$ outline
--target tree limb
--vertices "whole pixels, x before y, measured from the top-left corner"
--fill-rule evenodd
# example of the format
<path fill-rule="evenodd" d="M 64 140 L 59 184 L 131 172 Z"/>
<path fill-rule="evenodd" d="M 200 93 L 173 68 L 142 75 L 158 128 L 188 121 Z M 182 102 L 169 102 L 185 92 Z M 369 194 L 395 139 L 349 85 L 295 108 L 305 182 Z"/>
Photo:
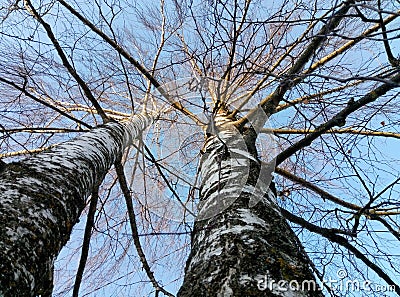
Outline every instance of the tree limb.
<path fill-rule="evenodd" d="M 149 265 L 141 245 L 139 238 L 139 234 L 136 221 L 134 209 L 131 196 L 130 191 L 128 187 L 125 175 L 123 166 L 120 159 L 114 164 L 116 171 L 120 187 L 124 196 L 128 212 L 129 219 L 131 228 L 132 236 L 134 243 L 141 262 L 145 271 L 157 293 L 159 291 L 167 296 L 174 297 L 174 295 L 165 290 L 157 281 L 154 276 L 154 274 Z"/>
<path fill-rule="evenodd" d="M 198 118 L 183 106 L 176 98 L 172 98 L 168 93 L 149 71 L 141 64 L 135 59 L 120 45 L 109 37 L 86 18 L 84 17 L 71 6 L 63 0 L 57 0 L 60 4 L 66 8 L 69 12 L 75 16 L 84 24 L 100 37 L 113 48 L 123 57 L 128 61 L 147 79 L 151 82 L 151 83 L 160 93 L 173 107 L 182 112 L 193 120 L 198 124 L 202 122 Z"/>
<path fill-rule="evenodd" d="M 396 87 L 394 84 L 382 84 L 382 85 L 371 91 L 364 96 L 358 100 L 350 103 L 342 110 L 326 122 L 318 126 L 313 133 L 311 133 L 304 137 L 303 139 L 292 145 L 279 154 L 276 159 L 276 165 L 279 165 L 288 158 L 300 150 L 307 146 L 311 145 L 312 141 L 313 141 L 329 130 L 336 126 L 343 126 L 348 115 L 359 109 L 369 103 L 373 102 L 381 96 L 385 94 L 389 91 Z M 394 83 L 400 83 L 400 73 L 399 73 L 393 77 L 391 81 Z"/>
<path fill-rule="evenodd" d="M 285 218 L 294 223 L 301 226 L 314 233 L 316 233 L 328 239 L 329 241 L 334 242 L 344 247 L 355 255 L 359 259 L 363 262 L 370 268 L 380 277 L 387 282 L 387 284 L 394 287 L 396 292 L 400 295 L 400 288 L 398 284 L 392 280 L 390 276 L 383 271 L 379 266 L 374 263 L 363 253 L 350 243 L 348 239 L 342 236 L 330 231 L 326 228 L 322 228 L 310 223 L 304 219 L 293 214 L 282 208 L 281 207 L 281 211 Z"/>
<path fill-rule="evenodd" d="M 82 89 L 85 95 L 93 105 L 105 124 L 110 120 L 103 110 L 96 99 L 94 97 L 91 91 L 85 81 L 83 80 L 70 63 L 62 48 L 54 34 L 49 24 L 45 22 L 43 18 L 39 14 L 33 6 L 30 0 L 24 0 L 26 8 L 30 14 L 31 13 L 34 18 L 36 18 L 46 31 L 47 35 L 54 46 L 64 66 Z"/>
<path fill-rule="evenodd" d="M 83 275 L 87 260 L 89 252 L 90 243 L 92 230 L 94 223 L 94 219 L 96 211 L 97 204 L 99 196 L 99 187 L 97 186 L 93 191 L 91 196 L 89 210 L 87 216 L 82 246 L 82 250 L 78 268 L 75 279 L 73 290 L 73 297 L 78 297 L 79 291 L 80 286 L 82 281 Z"/>

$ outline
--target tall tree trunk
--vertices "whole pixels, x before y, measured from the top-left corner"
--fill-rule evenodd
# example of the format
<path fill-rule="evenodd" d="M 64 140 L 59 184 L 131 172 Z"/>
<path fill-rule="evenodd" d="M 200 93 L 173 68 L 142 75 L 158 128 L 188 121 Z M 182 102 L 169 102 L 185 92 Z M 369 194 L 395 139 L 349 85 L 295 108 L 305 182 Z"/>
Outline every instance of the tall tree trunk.
<path fill-rule="evenodd" d="M 204 152 L 200 166 L 202 181 L 200 189 L 200 203 L 199 214 L 193 230 L 191 251 L 186 265 L 184 282 L 178 294 L 179 297 L 224 296 L 323 296 L 317 288 L 313 289 L 315 279 L 309 267 L 308 259 L 295 234 L 281 214 L 273 192 L 268 186 L 260 187 L 261 164 L 257 157 L 255 142 L 257 136 L 255 130 L 249 129 L 239 132 L 224 115 L 220 114 L 214 119 L 214 127 L 208 135 L 205 143 Z"/>
<path fill-rule="evenodd" d="M 0 296 L 8 297 L 21 296 L 51 296 L 53 286 L 52 282 L 53 268 L 54 261 L 59 252 L 69 239 L 72 228 L 77 222 L 85 205 L 85 201 L 95 186 L 99 185 L 110 168 L 123 151 L 152 121 L 153 117 L 147 114 L 133 116 L 129 121 L 119 123 L 111 122 L 96 128 L 74 139 L 22 161 L 8 164 L 0 173 L 0 223 L 1 227 L 0 240 Z"/>

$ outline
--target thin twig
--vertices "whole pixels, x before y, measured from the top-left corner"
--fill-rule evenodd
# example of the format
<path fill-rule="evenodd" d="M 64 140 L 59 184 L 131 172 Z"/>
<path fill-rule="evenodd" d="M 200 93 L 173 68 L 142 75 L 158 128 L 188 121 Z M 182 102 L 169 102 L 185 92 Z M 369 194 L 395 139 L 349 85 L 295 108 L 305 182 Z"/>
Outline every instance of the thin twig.
<path fill-rule="evenodd" d="M 380 277 L 384 280 L 391 286 L 394 286 L 396 293 L 400 295 L 400 289 L 399 285 L 394 282 L 389 275 L 384 272 L 381 268 L 370 260 L 363 252 L 359 251 L 356 247 L 351 244 L 348 239 L 344 237 L 333 232 L 329 231 L 330 229 L 320 227 L 313 224 L 300 217 L 297 216 L 282 208 L 281 207 L 281 211 L 284 217 L 290 221 L 305 228 L 311 232 L 316 233 L 328 239 L 329 241 L 334 242 L 342 246 L 351 252 L 359 259 L 366 264 L 366 266 L 370 268 Z"/>
<path fill-rule="evenodd" d="M 167 296 L 174 297 L 174 295 L 165 290 L 157 281 L 154 276 L 153 272 L 150 267 L 140 243 L 139 234 L 136 221 L 136 217 L 132 200 L 126 179 L 123 166 L 120 159 L 114 164 L 116 171 L 120 187 L 124 196 L 128 212 L 132 235 L 133 241 L 135 246 L 141 262 L 146 273 L 156 291 L 157 292 L 161 292 Z"/>
<path fill-rule="evenodd" d="M 94 97 L 91 91 L 86 83 L 80 76 L 68 60 L 68 59 L 52 30 L 50 25 L 44 21 L 44 20 L 39 14 L 33 6 L 30 0 L 25 0 L 25 5 L 28 12 L 32 14 L 33 17 L 37 19 L 39 23 L 43 26 L 49 38 L 57 52 L 64 66 L 82 89 L 85 95 L 93 105 L 100 116 L 104 122 L 108 122 L 109 118 L 108 117 L 101 107 L 98 102 Z"/>
<path fill-rule="evenodd" d="M 277 156 L 276 161 L 277 166 L 294 154 L 305 147 L 310 145 L 316 139 L 331 129 L 336 126 L 344 126 L 347 116 L 356 111 L 362 107 L 376 100 L 380 97 L 384 95 L 389 91 L 396 87 L 394 84 L 382 84 L 382 85 L 373 90 L 369 92 L 364 96 L 358 100 L 347 104 L 347 106 L 326 122 L 320 125 L 311 133 L 306 136 L 301 140 L 295 143 L 286 149 Z M 400 73 L 399 73 L 393 77 L 391 81 L 395 83 L 400 83 Z"/>
<path fill-rule="evenodd" d="M 63 111 L 49 103 L 39 98 L 26 90 L 25 87 L 21 87 L 16 84 L 16 83 L 1 77 L 0 78 L 0 82 L 2 82 L 11 86 L 22 93 L 29 98 L 33 99 L 34 101 L 38 102 L 62 115 L 71 120 L 87 128 L 92 128 L 92 126 L 82 121 Z"/>
<path fill-rule="evenodd" d="M 91 196 L 89 210 L 87 216 L 87 220 L 86 222 L 81 255 L 80 260 L 78 268 L 76 275 L 75 280 L 73 291 L 73 297 L 79 297 L 79 290 L 83 277 L 83 275 L 88 257 L 92 230 L 94 223 L 94 219 L 96 211 L 97 204 L 99 196 L 99 187 L 97 186 L 93 191 Z"/>
<path fill-rule="evenodd" d="M 70 5 L 63 0 L 57 0 L 60 4 L 66 8 L 69 12 L 75 16 L 84 24 L 88 27 L 95 33 L 99 36 L 129 62 L 147 79 L 151 82 L 151 83 L 158 91 L 169 103 L 169 104 L 189 117 L 197 124 L 201 124 L 201 121 L 193 113 L 188 110 L 176 99 L 180 98 L 174 98 L 162 87 L 161 83 L 156 80 L 154 76 L 140 63 L 129 54 L 123 47 L 113 40 L 86 18 L 84 17 Z"/>

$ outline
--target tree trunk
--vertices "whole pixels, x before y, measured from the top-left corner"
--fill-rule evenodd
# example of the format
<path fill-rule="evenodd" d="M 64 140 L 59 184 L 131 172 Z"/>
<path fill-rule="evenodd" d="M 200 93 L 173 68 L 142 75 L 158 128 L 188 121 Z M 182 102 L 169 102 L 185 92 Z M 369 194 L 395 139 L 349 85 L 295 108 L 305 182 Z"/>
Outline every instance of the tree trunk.
<path fill-rule="evenodd" d="M 179 297 L 222 296 L 323 296 L 315 282 L 315 278 L 309 267 L 308 258 L 294 233 L 280 212 L 274 192 L 267 186 L 260 184 L 261 164 L 257 157 L 255 144 L 256 132 L 250 129 L 239 132 L 224 115 L 216 115 L 214 129 L 207 137 L 200 166 L 201 178 L 199 215 L 196 220 L 192 236 L 191 252 L 186 265 L 184 282 L 178 294 Z"/>
<path fill-rule="evenodd" d="M 0 245 L 0 296 L 8 297 L 15 296 L 51 296 L 52 288 L 53 263 L 60 250 L 68 240 L 72 229 L 79 219 L 80 214 L 84 207 L 86 198 L 90 195 L 95 186 L 99 185 L 110 168 L 123 151 L 153 120 L 151 115 L 143 114 L 121 123 L 111 122 L 96 128 L 70 141 L 19 162 L 7 164 L 0 174 L 0 218 L 1 222 Z"/>

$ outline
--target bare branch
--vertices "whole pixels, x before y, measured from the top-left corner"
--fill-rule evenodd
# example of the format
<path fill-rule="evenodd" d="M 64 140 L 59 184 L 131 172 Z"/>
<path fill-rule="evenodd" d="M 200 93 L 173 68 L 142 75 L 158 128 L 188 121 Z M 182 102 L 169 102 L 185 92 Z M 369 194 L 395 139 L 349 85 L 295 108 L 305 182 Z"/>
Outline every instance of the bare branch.
<path fill-rule="evenodd" d="M 363 130 L 359 130 L 348 128 L 342 129 L 332 129 L 323 133 L 326 134 L 351 134 L 355 135 L 374 136 L 378 136 L 391 138 L 400 139 L 400 133 L 381 131 Z M 270 128 L 264 128 L 259 132 L 263 133 L 286 134 L 309 134 L 317 131 L 314 129 L 298 129 Z"/>
<path fill-rule="evenodd" d="M 80 120 L 65 112 L 43 100 L 34 95 L 26 90 L 25 86 L 21 87 L 19 86 L 15 83 L 9 80 L 0 77 L 0 81 L 9 85 L 21 92 L 26 96 L 34 100 L 35 101 L 40 103 L 49 108 L 54 110 L 58 113 L 79 124 L 87 128 L 93 128 L 90 125 Z"/>
<path fill-rule="evenodd" d="M 313 133 L 308 134 L 305 138 L 299 141 L 283 151 L 277 156 L 276 163 L 278 165 L 298 151 L 307 146 L 311 145 L 312 141 L 316 139 L 329 130 L 335 126 L 343 126 L 348 115 L 364 106 L 369 103 L 374 101 L 395 87 L 393 84 L 384 84 L 379 87 L 371 91 L 364 96 L 358 100 L 349 104 L 341 111 L 334 116 L 328 121 L 318 126 Z M 400 73 L 391 78 L 392 83 L 400 83 Z"/>
<path fill-rule="evenodd" d="M 50 25 L 44 21 L 44 20 L 38 13 L 29 0 L 25 0 L 25 5 L 27 9 L 38 21 L 42 25 L 46 32 L 49 38 L 53 44 L 58 54 L 61 59 L 63 64 L 68 71 L 71 75 L 76 81 L 82 89 L 85 95 L 93 105 L 100 116 L 105 123 L 109 121 L 109 119 L 105 113 L 102 109 L 98 102 L 94 97 L 89 87 L 76 71 L 69 61 L 53 32 Z"/>
<path fill-rule="evenodd" d="M 282 213 L 288 220 L 305 228 L 310 231 L 321 235 L 329 240 L 338 244 L 344 247 L 354 254 L 356 257 L 366 264 L 366 266 L 373 270 L 377 275 L 386 281 L 389 285 L 394 287 L 396 292 L 400 295 L 400 288 L 398 284 L 387 274 L 380 267 L 370 260 L 360 251 L 350 243 L 348 239 L 331 231 L 328 229 L 319 227 L 310 223 L 302 218 L 294 215 L 286 210 L 281 208 Z"/>
<path fill-rule="evenodd" d="M 79 297 L 79 290 L 82 280 L 84 271 L 88 257 L 90 245 L 92 230 L 94 224 L 94 220 L 99 194 L 98 185 L 92 193 L 90 200 L 90 204 L 86 222 L 84 236 L 82 246 L 82 250 L 78 268 L 76 275 L 75 280 L 73 291 L 73 297 Z"/>
<path fill-rule="evenodd" d="M 139 234 L 136 221 L 134 209 L 129 189 L 127 183 L 125 175 L 123 166 L 120 160 L 114 164 L 118 177 L 119 184 L 123 193 L 128 211 L 128 214 L 132 233 L 132 237 L 137 251 L 141 262 L 146 273 L 154 287 L 157 293 L 159 291 L 167 296 L 174 297 L 174 295 L 165 290 L 157 281 L 154 276 L 154 273 L 152 272 L 147 260 L 140 243 Z"/>
<path fill-rule="evenodd" d="M 135 59 L 115 41 L 110 38 L 103 32 L 87 19 L 80 14 L 67 3 L 63 0 L 56 0 L 87 26 L 95 33 L 111 46 L 122 56 L 138 69 L 139 72 L 143 74 L 160 93 L 173 107 L 182 112 L 193 120 L 197 123 L 202 123 L 199 119 L 184 107 L 182 105 L 176 98 L 172 98 L 163 88 L 161 83 L 159 83 L 149 71 Z"/>

